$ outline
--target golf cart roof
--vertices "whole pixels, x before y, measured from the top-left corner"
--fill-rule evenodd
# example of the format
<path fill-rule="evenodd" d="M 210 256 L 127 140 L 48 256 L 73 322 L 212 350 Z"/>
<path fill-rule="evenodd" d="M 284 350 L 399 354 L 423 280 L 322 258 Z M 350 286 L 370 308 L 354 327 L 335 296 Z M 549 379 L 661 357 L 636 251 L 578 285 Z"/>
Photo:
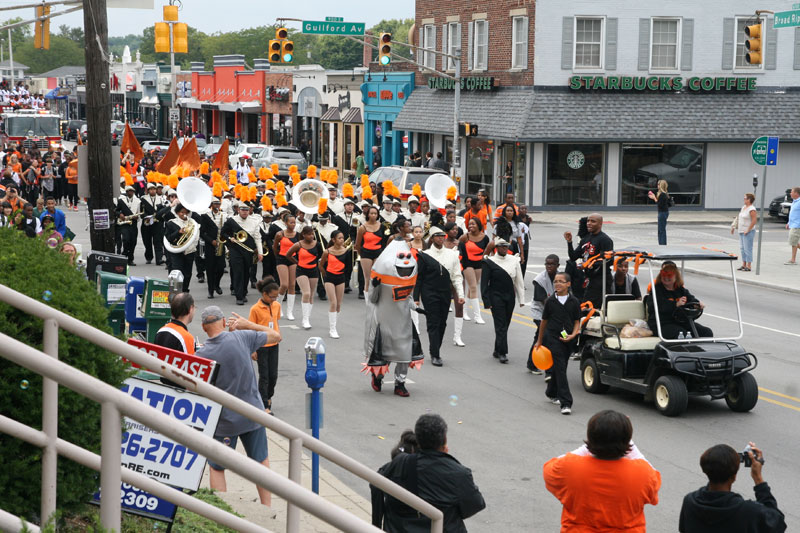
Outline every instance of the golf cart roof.
<path fill-rule="evenodd" d="M 729 252 L 703 247 L 696 248 L 692 247 L 670 246 L 654 246 L 627 246 L 623 249 L 612 251 L 611 257 L 624 256 L 638 256 L 652 260 L 666 261 L 667 260 L 677 261 L 704 260 L 722 260 L 731 261 L 737 259 L 737 255 Z"/>

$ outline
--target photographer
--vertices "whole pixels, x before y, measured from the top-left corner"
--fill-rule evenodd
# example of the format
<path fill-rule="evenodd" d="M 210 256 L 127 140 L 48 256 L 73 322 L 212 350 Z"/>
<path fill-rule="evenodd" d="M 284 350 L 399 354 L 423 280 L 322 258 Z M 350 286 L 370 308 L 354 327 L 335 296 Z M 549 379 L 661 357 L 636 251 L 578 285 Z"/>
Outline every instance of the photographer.
<path fill-rule="evenodd" d="M 771 493 L 769 485 L 762 479 L 763 453 L 750 442 L 750 449 L 741 455 L 728 445 L 723 444 L 715 445 L 704 452 L 700 459 L 700 466 L 710 482 L 706 486 L 685 496 L 680 514 L 679 529 L 680 533 L 692 533 L 696 532 L 709 533 L 721 532 L 728 533 L 782 532 L 786 530 L 786 526 L 783 513 L 777 508 L 777 502 Z M 738 494 L 730 490 L 736 478 L 740 462 L 750 463 L 756 501 L 745 500 Z"/>

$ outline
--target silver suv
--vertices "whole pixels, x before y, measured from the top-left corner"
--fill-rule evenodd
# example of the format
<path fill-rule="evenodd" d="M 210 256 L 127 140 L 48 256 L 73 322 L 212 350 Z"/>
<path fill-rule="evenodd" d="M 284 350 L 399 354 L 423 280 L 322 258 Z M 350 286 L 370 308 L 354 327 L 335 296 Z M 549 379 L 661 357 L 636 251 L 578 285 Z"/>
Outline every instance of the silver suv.
<path fill-rule="evenodd" d="M 262 167 L 270 168 L 272 164 L 277 164 L 279 169 L 279 176 L 289 176 L 289 167 L 295 164 L 302 175 L 307 170 L 308 164 L 307 160 L 299 149 L 294 147 L 276 146 L 268 146 L 254 158 L 253 165 L 255 169 Z"/>

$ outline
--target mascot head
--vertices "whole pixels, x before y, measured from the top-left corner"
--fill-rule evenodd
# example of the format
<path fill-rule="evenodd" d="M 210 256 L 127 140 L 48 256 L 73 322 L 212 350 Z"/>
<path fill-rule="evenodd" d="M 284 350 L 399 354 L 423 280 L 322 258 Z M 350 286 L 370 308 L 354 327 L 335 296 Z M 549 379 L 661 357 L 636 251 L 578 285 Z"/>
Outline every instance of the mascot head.
<path fill-rule="evenodd" d="M 407 242 L 402 239 L 397 239 L 390 242 L 382 252 L 373 265 L 372 270 L 372 275 L 379 278 L 381 282 L 391 285 L 401 285 L 414 284 L 416 280 L 417 270 L 417 263 Z"/>

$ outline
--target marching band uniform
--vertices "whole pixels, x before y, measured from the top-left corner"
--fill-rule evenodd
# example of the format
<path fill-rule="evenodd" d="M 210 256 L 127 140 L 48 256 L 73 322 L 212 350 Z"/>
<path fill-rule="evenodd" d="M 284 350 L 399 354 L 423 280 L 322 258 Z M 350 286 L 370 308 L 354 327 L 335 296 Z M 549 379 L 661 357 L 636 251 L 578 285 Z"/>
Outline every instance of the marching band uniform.
<path fill-rule="evenodd" d="M 222 253 L 218 255 L 220 232 L 226 218 L 222 211 L 219 209 L 220 201 L 214 198 L 211 205 L 211 211 L 201 216 L 201 238 L 204 242 L 205 259 L 204 264 L 206 271 L 206 279 L 209 298 L 213 298 L 215 291 L 218 295 L 222 294 L 220 283 L 225 267 L 225 250 L 223 246 Z"/>
<path fill-rule="evenodd" d="M 486 309 L 491 308 L 495 331 L 495 342 L 493 356 L 503 363 L 507 363 L 508 344 L 507 339 L 508 328 L 511 321 L 516 297 L 517 303 L 523 306 L 524 294 L 524 282 L 519 257 L 508 253 L 503 256 L 496 253 L 483 259 L 483 263 L 481 279 L 481 291 Z M 509 242 L 499 238 L 495 242 L 495 246 L 510 246 Z"/>
<path fill-rule="evenodd" d="M 232 195 L 226 192 L 223 196 L 221 203 L 221 210 L 225 216 L 226 219 L 234 216 L 234 212 L 232 200 L 231 201 Z"/>
<path fill-rule="evenodd" d="M 274 279 L 278 279 L 274 254 L 269 252 L 272 248 L 273 240 L 275 233 L 270 234 L 270 231 L 274 225 L 272 222 L 272 213 L 262 210 L 260 228 L 262 243 L 262 247 L 266 253 L 262 260 L 262 279 L 271 275 Z"/>
<path fill-rule="evenodd" d="M 128 265 L 135 266 L 133 259 L 137 238 L 138 226 L 134 215 L 138 215 L 140 211 L 140 200 L 134 195 L 128 197 L 127 192 L 136 192 L 132 186 L 126 186 L 125 190 L 126 194 L 119 197 L 117 203 L 116 209 L 117 217 L 117 224 L 120 229 L 120 236 L 123 248 L 123 255 L 127 256 Z M 121 220 L 119 215 L 125 216 L 128 220 Z"/>
<path fill-rule="evenodd" d="M 165 204 L 162 198 L 155 194 L 151 196 L 150 192 L 155 190 L 155 185 L 152 183 L 148 185 L 147 194 L 140 199 L 140 204 L 143 221 L 141 228 L 141 235 L 145 250 L 145 255 L 146 263 L 150 264 L 154 257 L 157 265 L 161 265 L 163 261 L 163 223 L 156 217 L 157 213 Z"/>
<path fill-rule="evenodd" d="M 221 237 L 227 241 L 226 245 L 230 254 L 230 264 L 232 285 L 236 298 L 237 305 L 243 305 L 246 301 L 247 289 L 250 267 L 257 260 L 257 256 L 263 254 L 260 226 L 261 222 L 260 217 L 252 216 L 243 217 L 238 214 L 233 217 L 227 219 L 222 227 Z M 241 243 L 236 240 L 236 233 L 242 230 L 246 232 L 246 240 Z"/>
<path fill-rule="evenodd" d="M 183 288 L 183 292 L 190 292 L 189 289 L 194 261 L 197 248 L 196 243 L 178 253 L 166 252 L 170 260 L 170 268 L 174 270 L 180 270 L 184 275 Z M 200 231 L 199 224 L 193 219 L 198 216 L 190 213 L 185 220 L 177 215 L 169 220 L 165 225 L 165 234 L 164 239 L 174 246 L 180 238 L 182 229 L 194 226 L 194 231 Z"/>

